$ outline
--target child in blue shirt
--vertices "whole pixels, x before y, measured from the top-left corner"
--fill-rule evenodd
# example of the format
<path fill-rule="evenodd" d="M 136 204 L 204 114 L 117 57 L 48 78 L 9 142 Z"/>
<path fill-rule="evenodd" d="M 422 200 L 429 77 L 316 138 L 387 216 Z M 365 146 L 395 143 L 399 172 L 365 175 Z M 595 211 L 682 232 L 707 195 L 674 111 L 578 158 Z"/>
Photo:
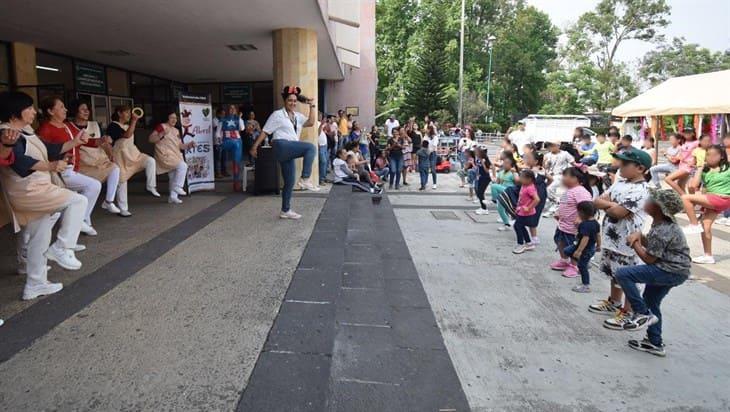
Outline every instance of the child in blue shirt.
<path fill-rule="evenodd" d="M 600 249 L 600 225 L 595 218 L 596 210 L 592 201 L 581 201 L 577 205 L 578 216 L 580 221 L 578 228 L 575 242 L 564 249 L 564 254 L 570 258 L 573 264 L 577 266 L 581 277 L 581 284 L 574 286 L 572 290 L 578 293 L 590 293 L 590 283 L 589 264 L 596 251 Z"/>

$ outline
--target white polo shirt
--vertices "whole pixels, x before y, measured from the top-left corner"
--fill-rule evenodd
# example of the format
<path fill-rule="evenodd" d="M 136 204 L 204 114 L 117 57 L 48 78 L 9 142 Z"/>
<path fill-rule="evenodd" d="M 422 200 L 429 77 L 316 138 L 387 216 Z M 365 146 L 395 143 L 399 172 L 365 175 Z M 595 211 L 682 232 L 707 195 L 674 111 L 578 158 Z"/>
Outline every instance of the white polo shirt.
<path fill-rule="evenodd" d="M 299 141 L 302 129 L 308 118 L 299 112 L 294 112 L 295 116 L 295 120 L 293 123 L 283 107 L 282 108 L 272 113 L 267 120 L 263 128 L 263 131 L 272 137 L 272 140 L 280 140 Z"/>

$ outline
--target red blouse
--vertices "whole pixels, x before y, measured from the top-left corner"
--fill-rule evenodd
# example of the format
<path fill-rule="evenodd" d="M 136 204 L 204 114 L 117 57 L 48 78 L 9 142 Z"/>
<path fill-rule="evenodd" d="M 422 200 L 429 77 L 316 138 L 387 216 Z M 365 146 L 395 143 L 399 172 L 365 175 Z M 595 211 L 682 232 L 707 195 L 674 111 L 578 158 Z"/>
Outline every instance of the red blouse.
<path fill-rule="evenodd" d="M 13 164 L 15 160 L 15 157 L 13 152 L 11 151 L 8 156 L 7 158 L 0 158 L 0 166 L 9 166 Z"/>
<path fill-rule="evenodd" d="M 57 127 L 48 122 L 44 122 L 39 128 L 36 133 L 45 143 L 63 144 L 74 139 L 71 130 L 65 125 L 62 127 Z M 78 147 L 73 148 L 73 160 L 74 172 L 79 170 L 80 155 Z"/>

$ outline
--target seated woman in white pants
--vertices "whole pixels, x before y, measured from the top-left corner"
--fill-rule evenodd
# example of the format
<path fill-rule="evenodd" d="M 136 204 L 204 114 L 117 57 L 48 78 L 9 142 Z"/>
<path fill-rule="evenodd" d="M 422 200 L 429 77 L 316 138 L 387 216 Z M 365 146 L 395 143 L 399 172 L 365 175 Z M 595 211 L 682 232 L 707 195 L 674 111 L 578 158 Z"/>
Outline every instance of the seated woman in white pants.
<path fill-rule="evenodd" d="M 117 193 L 117 199 L 120 211 L 119 216 L 124 217 L 132 216 L 129 210 L 127 181 L 135 174 L 144 170 L 146 175 L 146 190 L 156 197 L 161 197 L 156 188 L 156 163 L 154 158 L 140 152 L 134 143 L 134 134 L 139 117 L 131 112 L 131 108 L 127 106 L 120 106 L 115 108 L 112 118 L 113 122 L 107 129 L 107 135 L 113 140 L 113 159 L 120 169 L 120 181 Z"/>
<path fill-rule="evenodd" d="M 178 198 L 187 194 L 184 188 L 188 167 L 181 152 L 195 146 L 195 142 L 191 141 L 184 144 L 180 138 L 180 134 L 176 127 L 178 119 L 175 111 L 169 111 L 166 122 L 158 125 L 150 135 L 149 139 L 151 143 L 155 144 L 155 159 L 157 163 L 157 174 L 168 173 L 169 183 L 169 197 L 168 202 L 174 204 L 179 204 L 183 202 Z"/>
<path fill-rule="evenodd" d="M 31 127 L 36 115 L 32 98 L 23 92 L 2 92 L 0 97 L 0 135 L 4 145 L 8 144 L 8 135 L 15 135 L 15 142 L 11 144 L 12 152 L 9 166 L 0 167 L 0 186 L 5 207 L 13 221 L 15 232 L 23 231 L 28 240 L 27 265 L 27 278 L 23 296 L 25 300 L 33 299 L 39 296 L 55 293 L 62 289 L 62 284 L 49 282 L 47 278 L 47 259 L 53 260 L 65 269 L 78 270 L 83 265 L 76 258 L 74 253 L 88 200 L 78 193 L 58 186 L 61 182 L 57 174 L 65 170 L 67 165 L 65 161 L 56 159 L 62 158 L 63 154 L 86 142 L 86 136 L 82 134 L 63 144 L 44 144 L 34 133 Z M 49 247 L 51 239 L 52 215 L 61 212 L 61 217 L 57 240 Z"/>
<path fill-rule="evenodd" d="M 91 119 L 91 111 L 88 103 L 81 101 L 72 101 L 69 105 L 68 119 L 66 123 L 74 136 L 83 129 L 89 138 L 88 142 L 79 148 L 80 157 L 79 164 L 79 172 L 106 184 L 105 196 L 101 207 L 111 213 L 116 214 L 121 212 L 114 202 L 119 183 L 120 169 L 112 160 L 112 139 L 108 136 L 102 136 L 99 124 Z"/>
<path fill-rule="evenodd" d="M 66 158 L 68 166 L 61 174 L 65 187 L 79 193 L 87 198 L 87 207 L 81 227 L 81 232 L 88 235 L 93 236 L 98 235 L 91 223 L 91 215 L 101 190 L 101 182 L 79 172 L 80 160 L 80 152 L 79 147 L 75 147 Z M 82 135 L 82 130 L 74 134 L 65 122 L 67 113 L 67 109 L 60 98 L 53 96 L 43 99 L 40 103 L 41 117 L 45 119 L 37 131 L 37 135 L 44 143 L 57 144 L 62 144 L 73 140 L 75 136 Z"/>

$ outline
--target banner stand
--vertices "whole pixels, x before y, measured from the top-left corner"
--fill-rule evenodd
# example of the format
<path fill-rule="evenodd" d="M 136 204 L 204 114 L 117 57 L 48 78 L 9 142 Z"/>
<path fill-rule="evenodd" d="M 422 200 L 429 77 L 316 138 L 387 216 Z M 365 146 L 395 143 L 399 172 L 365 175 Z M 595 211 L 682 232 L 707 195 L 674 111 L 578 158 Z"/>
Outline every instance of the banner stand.
<path fill-rule="evenodd" d="M 214 162 L 213 151 L 212 120 L 213 115 L 210 95 L 199 95 L 182 92 L 179 96 L 179 102 L 181 138 L 184 144 L 194 140 L 196 146 L 185 151 L 185 157 L 188 168 L 187 180 L 189 193 L 204 190 L 215 190 Z"/>

